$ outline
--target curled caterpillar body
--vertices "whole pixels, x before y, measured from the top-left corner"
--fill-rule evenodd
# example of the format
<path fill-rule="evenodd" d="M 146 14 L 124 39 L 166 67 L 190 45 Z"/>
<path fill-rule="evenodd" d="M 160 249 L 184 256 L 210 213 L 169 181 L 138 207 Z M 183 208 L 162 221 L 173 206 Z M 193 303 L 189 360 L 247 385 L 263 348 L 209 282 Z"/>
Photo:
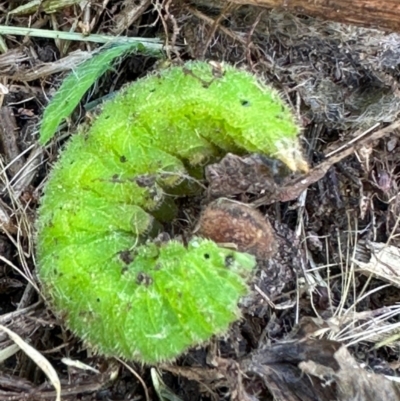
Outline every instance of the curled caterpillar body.
<path fill-rule="evenodd" d="M 271 155 L 281 160 L 294 170 L 307 170 L 307 165 L 301 155 L 297 137 L 298 129 L 292 116 L 275 91 L 263 85 L 247 73 L 226 65 L 222 74 L 214 75 L 212 67 L 206 63 L 195 62 L 156 73 L 131 85 L 105 105 L 89 129 L 73 136 L 52 172 L 46 185 L 37 223 L 37 255 L 39 279 L 54 311 L 65 320 L 66 325 L 94 349 L 103 355 L 117 356 L 150 364 L 174 359 L 191 346 L 207 341 L 212 335 L 225 333 L 231 323 L 241 316 L 236 302 L 247 292 L 247 282 L 255 265 L 254 256 L 220 248 L 210 240 L 195 238 L 186 246 L 176 241 L 156 245 L 148 239 L 158 220 L 170 218 L 174 211 L 167 193 L 181 184 L 188 173 L 198 175 L 205 163 L 214 161 L 226 152 L 257 152 Z M 161 216 L 163 208 L 170 211 Z"/>

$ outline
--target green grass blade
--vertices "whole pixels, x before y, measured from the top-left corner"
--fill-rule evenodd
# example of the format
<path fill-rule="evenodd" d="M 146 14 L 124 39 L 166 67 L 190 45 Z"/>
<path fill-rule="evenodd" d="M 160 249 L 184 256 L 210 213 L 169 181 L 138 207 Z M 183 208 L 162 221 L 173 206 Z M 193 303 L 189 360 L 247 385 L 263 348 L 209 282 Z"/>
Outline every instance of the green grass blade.
<path fill-rule="evenodd" d="M 135 43 L 120 43 L 110 45 L 96 53 L 92 58 L 82 63 L 72 72 L 65 78 L 61 86 L 45 110 L 41 124 L 39 141 L 41 145 L 45 144 L 53 137 L 62 121 L 69 117 L 81 100 L 86 92 L 100 76 L 104 74 L 111 66 L 114 60 L 119 57 L 128 52 L 137 51 L 145 51 L 150 52 L 143 45 Z"/>

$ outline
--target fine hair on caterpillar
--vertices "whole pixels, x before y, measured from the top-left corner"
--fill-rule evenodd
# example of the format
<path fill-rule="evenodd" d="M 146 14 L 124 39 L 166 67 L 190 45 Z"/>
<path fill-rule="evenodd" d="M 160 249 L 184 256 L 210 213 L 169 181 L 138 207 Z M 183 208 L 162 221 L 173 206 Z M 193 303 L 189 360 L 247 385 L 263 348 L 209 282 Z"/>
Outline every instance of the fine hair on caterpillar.
<path fill-rule="evenodd" d="M 228 65 L 219 70 L 204 62 L 191 62 L 182 66 L 165 69 L 135 82 L 101 107 L 101 111 L 87 128 L 82 128 L 71 138 L 52 171 L 46 184 L 38 213 L 36 248 L 39 278 L 50 306 L 58 316 L 63 316 L 64 323 L 92 349 L 103 355 L 120 357 L 149 364 L 172 360 L 191 347 L 208 341 L 212 336 L 226 334 L 231 323 L 240 318 L 238 302 L 248 291 L 248 283 L 255 266 L 255 257 L 245 250 L 254 248 L 254 244 L 246 241 L 242 252 L 222 247 L 212 240 L 194 236 L 186 245 L 175 239 L 168 241 L 152 241 L 164 222 L 172 221 L 177 214 L 175 196 L 186 196 L 198 192 L 205 164 L 217 161 L 228 152 L 240 155 L 255 152 L 277 158 L 293 170 L 307 170 L 307 164 L 302 157 L 298 137 L 299 129 L 290 110 L 283 102 L 276 91 L 257 80 L 255 76 Z M 257 216 L 244 210 L 237 217 L 245 226 L 244 215 L 257 220 Z M 231 213 L 229 206 L 225 205 L 224 212 Z M 222 216 L 214 207 L 212 214 Z M 261 223 L 255 232 L 262 232 Z"/>

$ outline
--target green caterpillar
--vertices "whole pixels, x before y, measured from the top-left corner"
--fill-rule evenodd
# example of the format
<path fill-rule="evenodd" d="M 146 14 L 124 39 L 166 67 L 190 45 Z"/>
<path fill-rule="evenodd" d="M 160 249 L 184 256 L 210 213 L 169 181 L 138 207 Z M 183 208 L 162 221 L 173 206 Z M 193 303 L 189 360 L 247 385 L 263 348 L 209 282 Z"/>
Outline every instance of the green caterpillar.
<path fill-rule="evenodd" d="M 45 294 L 54 310 L 65 322 L 67 326 L 97 352 L 150 364 L 174 359 L 191 346 L 203 343 L 216 334 L 224 334 L 231 323 L 241 317 L 237 302 L 247 291 L 247 282 L 255 266 L 255 257 L 219 247 L 209 239 L 193 238 L 187 246 L 175 240 L 162 243 L 149 241 L 161 221 L 171 219 L 174 214 L 171 192 L 182 194 L 190 187 L 189 173 L 198 178 L 205 163 L 214 161 L 227 152 L 258 152 L 277 157 L 293 170 L 305 170 L 307 166 L 301 155 L 297 138 L 298 128 L 291 113 L 275 91 L 259 82 L 253 75 L 227 65 L 217 71 L 209 63 L 193 62 L 180 67 L 173 67 L 153 74 L 132 84 L 104 106 L 89 128 L 82 128 L 80 133 L 72 137 L 54 168 L 46 185 L 38 213 L 37 228 L 37 252 L 38 274 Z"/>

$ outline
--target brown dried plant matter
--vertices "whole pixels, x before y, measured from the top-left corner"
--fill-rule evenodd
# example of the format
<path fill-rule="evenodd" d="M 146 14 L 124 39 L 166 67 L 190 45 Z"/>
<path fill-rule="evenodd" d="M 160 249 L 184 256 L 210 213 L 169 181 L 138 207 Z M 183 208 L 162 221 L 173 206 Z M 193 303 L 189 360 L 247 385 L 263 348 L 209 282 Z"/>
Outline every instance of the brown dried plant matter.
<path fill-rule="evenodd" d="M 277 242 L 275 237 L 273 228 L 260 212 L 246 205 L 226 199 L 218 199 L 208 205 L 202 213 L 196 230 L 199 235 L 210 239 L 218 243 L 229 244 L 233 244 L 238 251 L 253 254 L 257 259 L 262 260 L 271 258 L 277 252 Z"/>

